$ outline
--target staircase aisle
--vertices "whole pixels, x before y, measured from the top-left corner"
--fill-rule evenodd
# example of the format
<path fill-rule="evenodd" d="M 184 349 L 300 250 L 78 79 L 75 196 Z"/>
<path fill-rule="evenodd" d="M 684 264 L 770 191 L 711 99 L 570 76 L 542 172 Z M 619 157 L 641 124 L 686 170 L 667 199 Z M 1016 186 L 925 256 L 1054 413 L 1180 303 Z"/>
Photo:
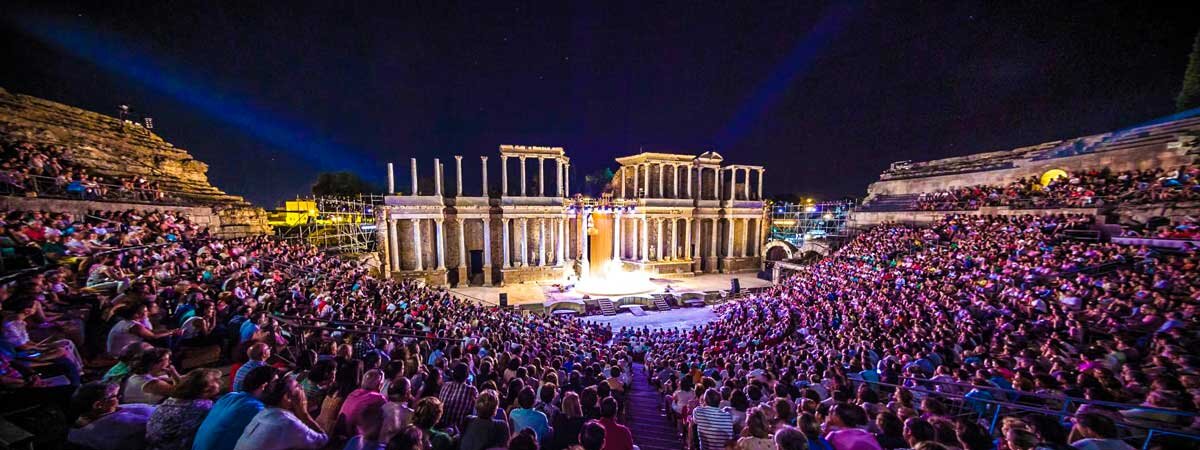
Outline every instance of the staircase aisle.
<path fill-rule="evenodd" d="M 659 409 L 663 402 L 662 397 L 653 386 L 649 384 L 645 366 L 636 362 L 633 366 L 633 380 L 631 390 L 628 394 L 627 415 L 626 424 L 631 430 L 635 444 L 642 450 L 678 450 L 683 448 L 682 440 L 668 421 L 664 412 Z"/>

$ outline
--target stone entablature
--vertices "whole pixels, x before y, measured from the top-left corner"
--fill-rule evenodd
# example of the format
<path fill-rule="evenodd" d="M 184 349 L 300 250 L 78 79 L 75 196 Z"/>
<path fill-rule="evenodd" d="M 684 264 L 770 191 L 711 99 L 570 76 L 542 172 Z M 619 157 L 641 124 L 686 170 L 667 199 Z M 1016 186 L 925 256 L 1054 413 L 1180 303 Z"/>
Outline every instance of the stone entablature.
<path fill-rule="evenodd" d="M 570 195 L 569 159 L 561 147 L 535 147 L 504 145 L 501 149 L 500 190 L 490 189 L 486 156 L 481 157 L 481 195 L 466 197 L 461 185 L 463 171 L 460 156 L 455 156 L 457 185 L 452 195 L 443 188 L 444 166 L 437 158 L 433 163 L 435 181 L 432 192 L 420 192 L 416 182 L 419 175 L 417 160 L 410 161 L 412 196 L 396 195 L 393 165 L 388 166 L 389 193 L 379 213 L 384 269 L 398 277 L 420 277 L 431 283 L 491 285 L 558 278 L 575 272 L 575 265 L 587 265 L 588 245 L 586 215 L 595 212 L 615 215 L 614 256 L 630 265 L 654 272 L 681 274 L 753 270 L 759 267 L 765 222 L 761 186 L 764 168 L 745 165 L 720 166 L 724 158 L 712 151 L 699 156 L 659 153 L 645 153 L 617 159 L 622 165 L 618 172 L 631 175 L 636 167 L 644 167 L 643 183 L 664 183 L 663 174 L 672 181 L 671 189 L 658 189 L 655 196 L 629 195 L 599 200 Z M 531 186 L 527 163 L 537 161 L 536 185 Z M 518 161 L 517 176 L 511 176 L 510 158 Z M 549 160 L 554 162 L 554 172 L 547 177 L 544 168 Z M 751 190 L 753 180 L 759 185 Z"/>

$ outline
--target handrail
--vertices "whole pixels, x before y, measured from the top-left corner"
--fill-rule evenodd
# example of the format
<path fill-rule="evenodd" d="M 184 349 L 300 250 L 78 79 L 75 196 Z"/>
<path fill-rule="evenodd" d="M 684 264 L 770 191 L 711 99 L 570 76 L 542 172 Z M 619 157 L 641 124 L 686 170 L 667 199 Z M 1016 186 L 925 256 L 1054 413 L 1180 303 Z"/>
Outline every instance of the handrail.
<path fill-rule="evenodd" d="M 378 331 L 370 331 L 331 327 L 327 326 L 317 326 L 297 324 L 285 319 L 281 316 L 272 314 L 272 317 L 278 318 L 281 322 L 294 329 L 311 330 L 318 330 L 363 335 L 372 335 L 418 339 L 437 340 L 455 342 L 461 342 L 465 339 L 457 338 L 451 338 L 414 334 L 398 333 Z"/>
<path fill-rule="evenodd" d="M 377 325 L 361 324 L 349 321 L 302 317 L 298 316 L 279 314 L 271 314 L 271 316 L 283 320 L 301 322 L 335 324 L 339 324 L 361 328 L 389 329 L 416 334 L 425 331 L 413 328 L 406 328 L 383 325 Z"/>
<path fill-rule="evenodd" d="M 52 186 L 58 189 L 59 185 L 57 178 L 40 175 L 27 174 L 14 171 L 0 170 L 0 192 L 6 187 L 12 187 L 22 191 L 36 193 L 39 197 L 73 199 L 81 199 L 107 201 L 116 201 L 177 206 L 209 206 L 221 204 L 221 202 L 196 200 L 185 200 L 190 194 L 186 192 L 159 188 L 155 189 L 150 189 L 135 187 L 130 188 L 123 185 L 88 181 L 93 185 L 108 188 L 108 195 L 95 195 L 90 198 L 84 195 L 72 195 L 66 192 L 64 185 L 62 194 L 42 187 Z M 136 195 L 132 197 L 123 197 L 112 194 L 122 192 L 142 193 L 146 198 L 140 198 Z M 21 182 L 25 180 L 32 181 L 33 186 L 28 186 Z M 171 194 L 172 199 L 167 199 L 166 194 Z M 157 198 L 161 192 L 163 198 Z M 18 194 L 13 192 L 5 194 Z"/>

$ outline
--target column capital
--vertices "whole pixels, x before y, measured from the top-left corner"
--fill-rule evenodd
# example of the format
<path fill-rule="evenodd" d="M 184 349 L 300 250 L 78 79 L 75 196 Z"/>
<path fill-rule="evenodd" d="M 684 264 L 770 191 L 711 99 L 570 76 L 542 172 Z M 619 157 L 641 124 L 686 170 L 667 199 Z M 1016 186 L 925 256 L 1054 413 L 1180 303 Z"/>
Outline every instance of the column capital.
<path fill-rule="evenodd" d="M 521 161 L 525 161 L 526 160 L 526 156 L 524 155 L 519 155 L 518 157 Z"/>
<path fill-rule="evenodd" d="M 463 157 L 460 155 L 455 155 L 454 157 L 457 161 L 461 161 Z"/>
<path fill-rule="evenodd" d="M 486 161 L 488 160 L 488 156 L 480 156 L 480 157 L 482 161 Z"/>

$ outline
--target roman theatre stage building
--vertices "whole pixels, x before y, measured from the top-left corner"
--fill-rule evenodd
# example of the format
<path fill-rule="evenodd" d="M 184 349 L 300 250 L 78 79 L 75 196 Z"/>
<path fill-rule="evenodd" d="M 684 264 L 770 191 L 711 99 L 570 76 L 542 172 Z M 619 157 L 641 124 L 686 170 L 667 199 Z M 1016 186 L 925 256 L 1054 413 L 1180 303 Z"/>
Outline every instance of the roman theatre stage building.
<path fill-rule="evenodd" d="M 498 161 L 499 177 L 491 176 L 489 156 L 481 156 L 479 170 L 463 171 L 462 156 L 454 156 L 455 186 L 447 189 L 444 162 L 433 159 L 433 187 L 425 192 L 418 189 L 419 163 L 411 159 L 411 195 L 398 195 L 391 163 L 388 170 L 388 194 L 377 212 L 379 245 L 384 269 L 394 278 L 420 278 L 431 284 L 460 287 L 470 285 L 488 286 L 546 280 L 583 281 L 615 271 L 681 275 L 759 271 L 767 221 L 762 199 L 763 167 L 723 164 L 723 156 L 711 151 L 698 156 L 663 153 L 644 153 L 615 159 L 620 165 L 605 193 L 597 199 L 572 193 L 569 177 L 570 161 L 562 148 L 502 145 Z M 462 179 L 478 172 L 482 189 L 473 196 L 464 193 Z"/>

